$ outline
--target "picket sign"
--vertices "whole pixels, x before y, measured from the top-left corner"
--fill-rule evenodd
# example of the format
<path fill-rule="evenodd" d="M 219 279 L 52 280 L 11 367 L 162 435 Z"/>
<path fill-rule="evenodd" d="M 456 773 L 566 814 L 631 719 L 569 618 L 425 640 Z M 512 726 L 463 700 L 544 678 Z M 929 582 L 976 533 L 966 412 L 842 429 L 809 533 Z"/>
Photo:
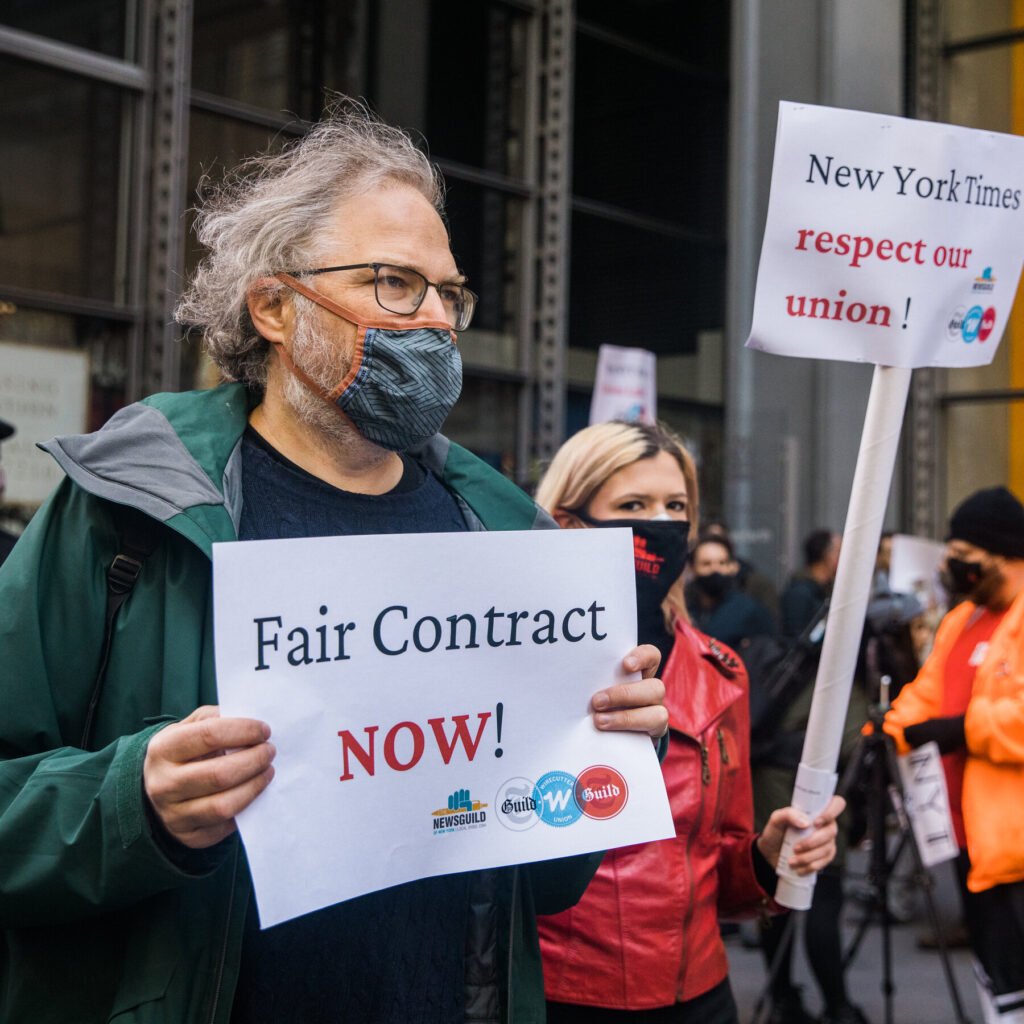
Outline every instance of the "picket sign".
<path fill-rule="evenodd" d="M 783 355 L 875 363 L 820 662 L 792 802 L 812 820 L 836 791 L 836 766 L 913 367 L 982 365 L 992 360 L 1011 312 L 1023 257 L 1024 138 L 952 126 L 801 104 L 781 103 L 770 199 L 748 347 Z M 779 861 L 776 901 L 793 909 L 808 909 L 813 896 L 814 876 L 799 877 L 787 867 L 792 847 L 807 831 L 788 830 Z"/>
<path fill-rule="evenodd" d="M 237 816 L 263 928 L 372 892 L 428 877 L 540 861 L 668 838 L 675 832 L 654 744 L 645 734 L 598 731 L 590 711 L 591 695 L 608 685 L 633 681 L 621 659 L 637 643 L 633 536 L 627 527 L 600 530 L 543 530 L 336 536 L 219 543 L 213 547 L 215 652 L 220 714 L 266 722 L 277 752 L 272 783 Z"/>
<path fill-rule="evenodd" d="M 657 416 L 656 393 L 656 353 L 638 348 L 603 344 L 599 348 L 598 361 L 589 417 L 590 425 L 616 420 L 654 424 Z"/>

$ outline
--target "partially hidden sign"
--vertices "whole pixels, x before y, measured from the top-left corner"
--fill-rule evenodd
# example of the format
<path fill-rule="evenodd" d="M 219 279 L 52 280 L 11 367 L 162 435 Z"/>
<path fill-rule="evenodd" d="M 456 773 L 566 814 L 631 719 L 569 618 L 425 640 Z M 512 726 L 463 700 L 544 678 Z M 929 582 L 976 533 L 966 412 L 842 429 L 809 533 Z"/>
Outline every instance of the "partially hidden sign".
<path fill-rule="evenodd" d="M 590 425 L 616 420 L 654 424 L 656 420 L 656 354 L 650 351 L 631 347 L 602 344 L 599 349 L 598 361 L 589 417 Z"/>
<path fill-rule="evenodd" d="M 232 543 L 214 545 L 216 665 L 221 714 L 266 720 L 277 750 L 275 778 L 239 819 L 263 927 L 372 891 L 424 877 L 570 855 L 670 837 L 673 831 L 662 775 L 647 735 L 598 732 L 588 709 L 592 694 L 627 678 L 620 666 L 636 635 L 634 565 L 631 530 L 610 529 L 343 537 Z"/>
<path fill-rule="evenodd" d="M 985 365 L 992 360 L 1013 306 L 1024 253 L 1024 138 L 948 125 L 804 104 L 782 103 L 780 107 L 768 215 L 758 275 L 749 347 L 777 354 L 905 367 Z"/>

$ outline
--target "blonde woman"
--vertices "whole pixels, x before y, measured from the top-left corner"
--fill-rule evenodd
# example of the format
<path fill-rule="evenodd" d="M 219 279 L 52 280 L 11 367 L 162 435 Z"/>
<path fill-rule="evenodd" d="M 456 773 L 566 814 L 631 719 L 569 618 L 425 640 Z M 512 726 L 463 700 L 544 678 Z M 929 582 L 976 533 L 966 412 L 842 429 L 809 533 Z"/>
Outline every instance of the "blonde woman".
<path fill-rule="evenodd" d="M 549 1024 L 643 1021 L 683 1024 L 728 1024 L 739 1020 L 729 984 L 726 952 L 719 933 L 718 918 L 750 916 L 773 906 L 774 872 L 786 828 L 812 825 L 794 807 L 774 811 L 761 834 L 753 833 L 748 744 L 747 677 L 741 661 L 731 650 L 699 632 L 689 623 L 681 589 L 690 533 L 698 526 L 698 488 L 694 461 L 679 439 L 661 427 L 613 422 L 588 427 L 563 444 L 538 487 L 536 499 L 564 529 L 630 525 L 634 535 L 639 643 L 651 643 L 660 649 L 671 737 L 663 769 L 677 834 L 672 840 L 609 851 L 579 905 L 561 914 L 539 918 Z M 835 856 L 836 817 L 844 805 L 837 796 L 795 848 L 791 864 L 800 874 L 820 870 Z"/>

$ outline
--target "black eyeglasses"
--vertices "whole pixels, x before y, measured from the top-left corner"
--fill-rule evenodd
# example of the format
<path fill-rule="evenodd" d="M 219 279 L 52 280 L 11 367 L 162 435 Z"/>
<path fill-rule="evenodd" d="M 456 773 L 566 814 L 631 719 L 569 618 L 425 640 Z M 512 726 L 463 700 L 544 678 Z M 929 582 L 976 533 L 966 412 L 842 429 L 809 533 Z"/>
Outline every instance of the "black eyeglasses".
<path fill-rule="evenodd" d="M 298 271 L 287 271 L 292 276 L 316 275 L 328 273 L 360 269 L 372 269 L 374 273 L 375 298 L 379 306 L 389 312 L 400 315 L 412 315 L 417 312 L 425 298 L 428 287 L 434 287 L 441 299 L 449 323 L 455 331 L 462 331 L 468 328 L 473 316 L 477 299 L 476 294 L 463 284 L 430 282 L 424 275 L 410 268 L 374 262 Z"/>

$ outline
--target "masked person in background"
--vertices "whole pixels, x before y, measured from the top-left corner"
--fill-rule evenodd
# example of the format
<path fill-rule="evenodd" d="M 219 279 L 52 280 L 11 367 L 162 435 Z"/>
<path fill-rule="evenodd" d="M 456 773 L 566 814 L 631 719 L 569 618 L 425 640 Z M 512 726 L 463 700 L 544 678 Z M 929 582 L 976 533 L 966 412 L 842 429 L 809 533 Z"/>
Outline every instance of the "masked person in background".
<path fill-rule="evenodd" d="M 970 945 L 980 968 L 976 971 L 986 1023 L 1019 1024 L 1024 1021 L 1024 505 L 1002 486 L 977 491 L 956 507 L 950 520 L 943 574 L 945 586 L 959 602 L 940 622 L 932 651 L 914 680 L 903 687 L 885 718 L 885 731 L 893 736 L 901 753 L 934 740 L 943 758 L 953 824 L 961 852 L 957 866 Z"/>
<path fill-rule="evenodd" d="M 731 543 L 726 538 L 713 536 L 700 538 L 689 557 L 693 575 L 685 590 L 687 608 L 693 622 L 701 631 L 737 650 L 743 641 L 755 636 L 773 636 L 777 631 L 771 613 L 756 599 L 738 588 L 739 563 L 735 556 Z"/>
<path fill-rule="evenodd" d="M 689 530 L 697 526 L 698 492 L 694 460 L 676 437 L 655 426 L 613 422 L 585 428 L 560 447 L 537 490 L 537 500 L 564 528 L 629 527 L 633 529 L 639 638 L 661 649 L 671 738 L 663 769 L 677 834 L 674 839 L 610 851 L 580 903 L 561 915 L 539 918 L 549 1024 L 636 1020 L 685 1024 L 729 1024 L 738 1020 L 717 918 L 747 916 L 774 907 L 775 868 L 787 826 L 812 829 L 796 846 L 791 864 L 800 874 L 822 869 L 835 855 L 836 817 L 844 804 L 838 796 L 812 824 L 792 807 L 774 811 L 760 836 L 752 830 L 746 673 L 735 653 L 690 626 L 682 596 L 682 574 L 687 559 Z"/>
<path fill-rule="evenodd" d="M 47 1024 L 107 1022 L 202 1024 L 536 1022 L 545 1011 L 534 913 L 564 909 L 580 897 L 600 857 L 586 856 L 432 877 L 354 899 L 261 931 L 234 817 L 274 784 L 272 723 L 220 716 L 216 707 L 210 554 L 212 543 L 249 539 L 555 527 L 519 488 L 437 432 L 462 386 L 456 334 L 469 328 L 476 301 L 454 259 L 442 214 L 443 185 L 436 169 L 406 134 L 380 122 L 358 105 L 342 102 L 285 152 L 251 160 L 199 210 L 199 237 L 208 249 L 179 308 L 179 319 L 201 331 L 206 351 L 231 383 L 208 391 L 154 396 L 122 410 L 97 434 L 59 439 L 47 446 L 68 476 L 33 520 L 0 574 L 0 928 L 0 1020 Z M 656 650 L 622 651 L 625 670 L 645 677 L 594 695 L 595 728 L 663 736 L 668 728 Z M 115 568 L 139 567 L 137 583 L 119 612 L 104 655 L 105 591 Z M 339 566 L 347 587 L 361 585 Z"/>

